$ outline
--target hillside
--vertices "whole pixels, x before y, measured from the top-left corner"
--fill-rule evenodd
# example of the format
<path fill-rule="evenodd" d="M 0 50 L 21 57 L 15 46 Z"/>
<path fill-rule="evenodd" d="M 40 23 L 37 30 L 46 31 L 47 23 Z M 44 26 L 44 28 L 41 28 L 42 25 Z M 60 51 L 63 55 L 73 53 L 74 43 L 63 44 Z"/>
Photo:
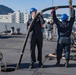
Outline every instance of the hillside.
<path fill-rule="evenodd" d="M 0 5 L 0 15 L 3 14 L 13 13 L 14 11 L 10 8 L 6 6 L 2 5 Z"/>

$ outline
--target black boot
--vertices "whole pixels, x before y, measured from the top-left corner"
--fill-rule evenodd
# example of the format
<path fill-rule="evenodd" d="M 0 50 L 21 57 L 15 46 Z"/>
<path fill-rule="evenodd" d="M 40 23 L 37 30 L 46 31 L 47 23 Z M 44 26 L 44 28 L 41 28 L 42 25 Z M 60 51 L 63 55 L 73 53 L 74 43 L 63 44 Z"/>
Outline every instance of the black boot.
<path fill-rule="evenodd" d="M 65 65 L 66 69 L 67 68 L 69 64 L 69 60 L 66 60 Z"/>
<path fill-rule="evenodd" d="M 43 63 L 41 62 L 39 62 L 39 67 L 42 68 L 43 68 Z"/>
<path fill-rule="evenodd" d="M 32 62 L 29 67 L 29 69 L 35 68 L 34 67 L 34 63 Z"/>
<path fill-rule="evenodd" d="M 60 60 L 57 60 L 56 66 L 59 67 L 60 67 Z"/>

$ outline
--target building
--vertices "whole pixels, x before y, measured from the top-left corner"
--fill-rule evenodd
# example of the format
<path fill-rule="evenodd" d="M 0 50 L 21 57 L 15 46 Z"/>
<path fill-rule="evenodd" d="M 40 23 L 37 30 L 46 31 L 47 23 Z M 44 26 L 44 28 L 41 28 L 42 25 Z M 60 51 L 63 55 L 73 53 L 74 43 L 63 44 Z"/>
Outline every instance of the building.
<path fill-rule="evenodd" d="M 15 23 L 24 23 L 24 13 L 20 12 L 20 9 L 19 11 L 14 13 L 15 17 Z"/>
<path fill-rule="evenodd" d="M 29 17 L 29 16 L 26 12 L 25 14 L 21 12 L 20 13 L 20 9 L 18 12 L 11 13 L 4 15 L 0 15 L 0 23 L 26 23 L 28 21 Z"/>
<path fill-rule="evenodd" d="M 0 23 L 14 23 L 14 15 L 12 14 L 9 14 L 5 15 L 0 15 Z"/>
<path fill-rule="evenodd" d="M 27 23 L 28 19 L 32 16 L 28 14 L 26 12 L 24 15 L 24 23 Z"/>

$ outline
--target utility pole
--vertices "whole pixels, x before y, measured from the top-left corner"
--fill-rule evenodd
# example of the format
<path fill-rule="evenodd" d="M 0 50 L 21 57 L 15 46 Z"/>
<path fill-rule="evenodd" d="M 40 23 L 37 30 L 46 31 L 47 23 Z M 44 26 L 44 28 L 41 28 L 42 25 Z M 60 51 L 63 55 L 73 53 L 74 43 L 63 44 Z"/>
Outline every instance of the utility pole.
<path fill-rule="evenodd" d="M 52 7 L 53 5 L 53 0 L 52 1 Z"/>
<path fill-rule="evenodd" d="M 70 6 L 71 4 L 72 6 L 72 0 L 68 0 Z M 69 11 L 70 17 L 72 13 L 72 9 L 70 9 Z"/>

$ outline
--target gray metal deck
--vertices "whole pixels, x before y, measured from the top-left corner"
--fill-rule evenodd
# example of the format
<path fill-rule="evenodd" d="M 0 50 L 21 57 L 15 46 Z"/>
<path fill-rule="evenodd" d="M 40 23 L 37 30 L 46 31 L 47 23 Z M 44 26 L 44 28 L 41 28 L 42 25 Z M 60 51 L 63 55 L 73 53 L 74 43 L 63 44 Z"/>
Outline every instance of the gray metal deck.
<path fill-rule="evenodd" d="M 29 41 L 28 41 L 25 51 L 22 62 L 20 66 L 21 66 L 20 69 L 17 70 L 12 72 L 0 72 L 0 75 L 76 75 L 76 61 L 72 61 L 71 59 L 70 63 L 69 68 L 65 68 L 64 65 L 65 61 L 63 60 L 61 60 L 61 67 L 57 67 L 55 66 L 56 60 L 55 58 L 55 60 L 51 60 L 45 59 L 45 55 L 49 54 L 50 53 L 54 53 L 56 48 L 56 42 L 53 42 L 44 40 L 43 49 L 43 60 L 44 68 L 40 68 L 38 67 L 38 63 L 35 63 L 35 68 L 33 69 L 29 69 L 30 59 L 30 46 Z M 22 36 L 23 37 L 18 37 L 14 38 L 16 37 L 8 38 L 10 37 L 6 38 L 0 38 L 0 52 L 4 53 L 3 54 L 3 62 L 7 64 L 7 65 L 11 65 L 16 66 L 17 62 L 18 63 L 20 55 L 24 42 L 25 38 Z M 37 53 L 37 50 L 36 51 Z"/>

